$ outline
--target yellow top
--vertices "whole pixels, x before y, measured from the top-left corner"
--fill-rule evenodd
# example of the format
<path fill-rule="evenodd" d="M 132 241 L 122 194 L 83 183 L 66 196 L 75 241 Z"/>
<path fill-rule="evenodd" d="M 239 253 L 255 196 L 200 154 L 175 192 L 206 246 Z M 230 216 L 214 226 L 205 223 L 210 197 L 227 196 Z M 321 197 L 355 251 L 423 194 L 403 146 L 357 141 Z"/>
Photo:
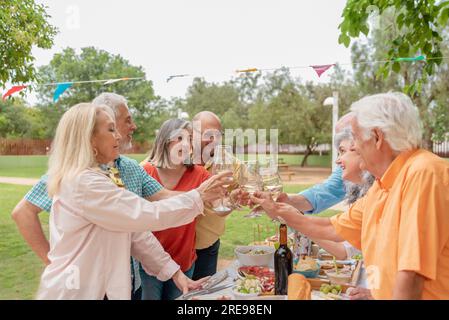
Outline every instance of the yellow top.
<path fill-rule="evenodd" d="M 380 180 L 376 181 L 365 197 L 356 202 L 348 212 L 332 217 L 331 222 L 340 236 L 362 250 L 368 277 L 368 284 L 375 299 L 391 299 L 398 271 L 413 271 L 425 277 L 422 295 L 422 299 L 449 299 L 449 162 L 425 150 L 414 150 L 401 153 L 392 163 Z"/>

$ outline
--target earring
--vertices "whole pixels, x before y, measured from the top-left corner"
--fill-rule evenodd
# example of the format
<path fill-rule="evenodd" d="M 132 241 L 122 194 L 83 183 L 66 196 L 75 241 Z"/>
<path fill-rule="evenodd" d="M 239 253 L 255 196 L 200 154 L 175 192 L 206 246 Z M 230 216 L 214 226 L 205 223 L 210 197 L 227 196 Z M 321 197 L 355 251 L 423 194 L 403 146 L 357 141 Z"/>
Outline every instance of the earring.
<path fill-rule="evenodd" d="M 94 156 L 97 157 L 98 153 L 97 149 L 95 148 L 93 148 Z"/>

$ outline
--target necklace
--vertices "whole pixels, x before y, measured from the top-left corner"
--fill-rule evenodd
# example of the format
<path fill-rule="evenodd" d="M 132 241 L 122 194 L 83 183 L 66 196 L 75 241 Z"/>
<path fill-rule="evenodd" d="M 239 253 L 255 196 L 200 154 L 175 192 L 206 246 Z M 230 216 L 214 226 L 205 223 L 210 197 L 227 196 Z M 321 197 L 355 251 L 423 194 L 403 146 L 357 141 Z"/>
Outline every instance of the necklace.
<path fill-rule="evenodd" d="M 116 167 L 112 167 L 105 164 L 100 164 L 100 169 L 111 179 L 114 184 L 121 188 L 124 188 L 125 186 L 120 176 L 120 172 L 119 171 Z"/>

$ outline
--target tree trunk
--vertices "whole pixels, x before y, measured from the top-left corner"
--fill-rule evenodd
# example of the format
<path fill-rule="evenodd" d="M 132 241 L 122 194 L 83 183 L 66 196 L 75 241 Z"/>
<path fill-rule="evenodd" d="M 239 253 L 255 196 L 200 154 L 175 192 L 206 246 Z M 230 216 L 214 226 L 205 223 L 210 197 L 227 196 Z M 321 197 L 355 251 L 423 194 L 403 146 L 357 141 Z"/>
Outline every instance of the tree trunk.
<path fill-rule="evenodd" d="M 305 155 L 304 153 L 304 157 L 301 163 L 301 167 L 302 167 L 306 166 L 307 162 L 307 158 L 312 154 L 312 150 L 310 146 L 311 145 L 307 145 Z"/>

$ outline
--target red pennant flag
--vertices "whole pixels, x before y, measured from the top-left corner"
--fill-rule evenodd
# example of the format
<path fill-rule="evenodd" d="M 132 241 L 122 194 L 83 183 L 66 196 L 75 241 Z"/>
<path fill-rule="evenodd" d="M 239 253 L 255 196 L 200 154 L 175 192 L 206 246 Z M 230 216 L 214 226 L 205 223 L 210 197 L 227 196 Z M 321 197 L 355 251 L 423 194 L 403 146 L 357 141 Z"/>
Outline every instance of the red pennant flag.
<path fill-rule="evenodd" d="M 3 101 L 7 99 L 6 98 L 17 92 L 18 92 L 26 88 L 28 86 L 24 85 L 20 85 L 22 86 L 14 86 L 6 92 L 3 96 Z"/>
<path fill-rule="evenodd" d="M 313 65 L 309 67 L 312 67 L 314 69 L 318 76 L 319 77 L 326 71 L 330 68 L 336 64 L 330 64 L 328 65 Z"/>

